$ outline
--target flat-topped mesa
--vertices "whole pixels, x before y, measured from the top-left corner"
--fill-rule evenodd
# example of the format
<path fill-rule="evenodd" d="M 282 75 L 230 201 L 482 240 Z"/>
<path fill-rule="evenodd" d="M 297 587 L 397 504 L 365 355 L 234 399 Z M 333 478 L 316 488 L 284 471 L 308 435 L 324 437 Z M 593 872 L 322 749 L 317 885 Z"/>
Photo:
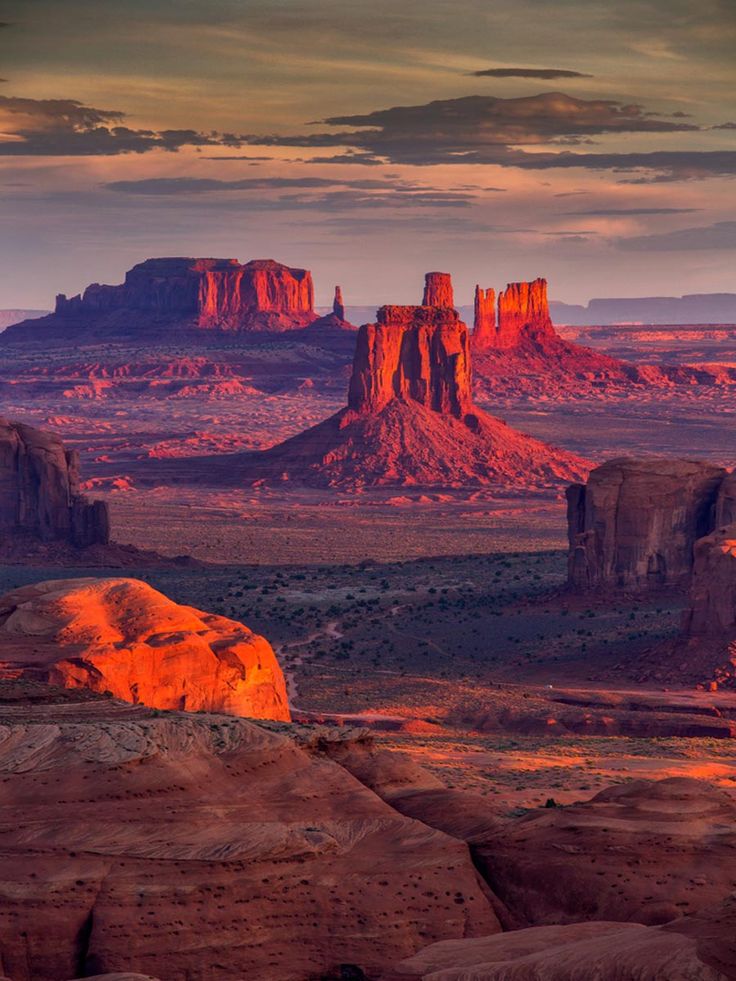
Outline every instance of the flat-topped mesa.
<path fill-rule="evenodd" d="M 340 320 L 345 321 L 345 309 L 341 287 L 336 284 L 333 303 L 333 315 Z"/>
<path fill-rule="evenodd" d="M 496 305 L 495 292 L 493 288 L 483 289 L 476 284 L 474 302 L 474 329 L 470 339 L 471 351 L 479 352 L 495 347 L 496 331 Z"/>
<path fill-rule="evenodd" d="M 447 307 L 425 306 L 383 306 L 377 311 L 377 323 L 364 325 L 359 329 L 348 397 L 348 408 L 361 413 L 377 413 L 394 399 L 418 403 L 437 412 L 462 418 L 472 409 L 468 330 L 455 310 Z"/>
<path fill-rule="evenodd" d="M 695 542 L 713 530 L 718 494 L 726 473 L 725 469 L 704 462 L 683 460 L 621 458 L 609 461 L 591 472 L 585 485 L 575 484 L 567 489 L 569 550 L 568 561 L 568 585 L 576 591 L 613 588 L 641 591 L 654 587 L 687 584 L 693 567 Z"/>
<path fill-rule="evenodd" d="M 109 518 L 107 505 L 100 501 L 90 502 L 79 490 L 79 461 L 75 451 L 68 451 L 59 436 L 0 417 L 0 538 L 12 538 L 17 535 L 25 535 L 40 541 L 61 541 L 79 548 L 97 544 L 107 544 L 109 540 Z"/>
<path fill-rule="evenodd" d="M 243 265 L 234 259 L 161 258 L 145 260 L 128 271 L 123 284 L 116 286 L 92 284 L 81 295 L 68 299 L 62 294 L 57 297 L 56 314 L 66 318 L 90 318 L 117 311 L 126 311 L 164 320 L 193 319 L 198 327 L 231 330 L 283 330 L 305 326 L 315 319 L 312 274 L 307 270 L 290 268 L 273 260 L 253 260 Z"/>
<path fill-rule="evenodd" d="M 531 282 L 510 283 L 498 296 L 498 320 L 493 348 L 515 348 L 527 340 L 538 340 L 556 336 L 549 311 L 547 295 L 547 281 L 541 277 Z"/>
<path fill-rule="evenodd" d="M 454 308 L 455 306 L 451 274 L 437 271 L 425 273 L 425 284 L 422 305 L 443 308 Z"/>

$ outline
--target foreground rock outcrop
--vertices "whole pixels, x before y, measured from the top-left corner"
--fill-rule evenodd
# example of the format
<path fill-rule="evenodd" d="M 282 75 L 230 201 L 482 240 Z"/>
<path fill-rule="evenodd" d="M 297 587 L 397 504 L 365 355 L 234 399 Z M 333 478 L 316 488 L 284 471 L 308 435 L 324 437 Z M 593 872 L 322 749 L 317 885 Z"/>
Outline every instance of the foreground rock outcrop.
<path fill-rule="evenodd" d="M 109 517 L 107 505 L 100 501 L 91 502 L 79 490 L 79 459 L 75 451 L 67 450 L 57 435 L 0 417 L 0 536 L 7 538 L 22 536 L 46 542 L 58 541 L 77 548 L 109 543 Z"/>
<path fill-rule="evenodd" d="M 0 682 L 0 850 L 0 965 L 12 981 L 57 981 L 116 972 L 148 975 L 168 981 L 254 979 L 261 981 L 303 981 L 307 978 L 375 976 L 435 940 L 490 935 L 500 928 L 464 843 L 399 814 L 331 759 L 300 747 L 286 735 L 241 719 L 218 715 L 155 712 L 78 691 L 58 693 Z"/>
<path fill-rule="evenodd" d="M 153 708 L 220 712 L 247 717 L 286 720 L 290 718 L 283 675 L 269 643 L 240 623 L 178 604 L 139 580 L 120 578 L 54 580 L 16 589 L 0 598 L 0 674 L 38 679 L 66 688 L 84 688 L 135 703 L 141 702 Z"/>
<path fill-rule="evenodd" d="M 528 926 L 577 921 L 610 920 L 657 925 L 721 902 L 730 896 L 734 887 L 733 851 L 736 846 L 736 803 L 728 794 L 703 781 L 686 778 L 671 778 L 660 781 L 641 780 L 608 788 L 586 802 L 533 812 L 472 844 L 476 865 L 493 885 L 495 895 Z"/>
<path fill-rule="evenodd" d="M 358 334 L 347 407 L 318 425 L 262 453 L 215 457 L 190 461 L 189 470 L 214 483 L 251 481 L 284 482 L 355 489 L 378 485 L 460 487 L 490 485 L 513 489 L 553 489 L 569 475 L 586 474 L 590 464 L 581 458 L 520 433 L 475 406 L 472 401 L 468 330 L 454 309 L 442 306 L 384 306 L 378 310 L 376 323 L 363 325 Z M 161 466 L 156 473 L 164 476 L 167 467 Z"/>
<path fill-rule="evenodd" d="M 144 332 L 148 341 L 159 335 L 150 335 L 151 328 L 162 331 L 188 329 L 226 331 L 282 331 L 306 326 L 315 319 L 313 282 L 309 270 L 291 268 L 272 260 L 253 260 L 243 265 L 234 259 L 184 258 L 150 258 L 127 271 L 124 284 L 113 286 L 92 284 L 80 295 L 69 298 L 62 294 L 57 297 L 55 314 L 16 325 L 6 331 L 5 339 L 10 341 L 62 335 L 68 338 L 81 331 L 85 336 L 134 335 Z"/>
<path fill-rule="evenodd" d="M 687 583 L 693 566 L 695 541 L 712 531 L 719 491 L 726 475 L 725 469 L 704 462 L 681 460 L 621 458 L 609 461 L 591 472 L 586 483 L 573 485 L 567 490 L 569 547 L 568 582 L 574 590 L 610 588 L 642 589 Z"/>
<path fill-rule="evenodd" d="M 600 922 L 534 927 L 479 939 L 438 942 L 398 965 L 391 981 L 481 981 L 589 981 L 594 978 L 598 981 L 728 981 L 736 976 L 736 903 L 732 898 L 710 911 L 660 927 L 649 927 L 635 923 Z"/>

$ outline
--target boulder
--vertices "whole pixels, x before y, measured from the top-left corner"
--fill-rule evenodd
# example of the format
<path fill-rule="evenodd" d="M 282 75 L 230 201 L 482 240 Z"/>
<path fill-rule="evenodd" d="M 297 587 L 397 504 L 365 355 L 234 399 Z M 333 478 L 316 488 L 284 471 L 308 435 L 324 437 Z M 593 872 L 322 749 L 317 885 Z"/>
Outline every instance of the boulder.
<path fill-rule="evenodd" d="M 281 720 L 290 719 L 283 675 L 270 644 L 241 623 L 175 603 L 142 581 L 127 578 L 54 580 L 23 587 L 0 597 L 0 657 L 6 674 L 40 679 L 65 688 L 84 688 L 155 708 L 223 712 L 234 715 Z"/>

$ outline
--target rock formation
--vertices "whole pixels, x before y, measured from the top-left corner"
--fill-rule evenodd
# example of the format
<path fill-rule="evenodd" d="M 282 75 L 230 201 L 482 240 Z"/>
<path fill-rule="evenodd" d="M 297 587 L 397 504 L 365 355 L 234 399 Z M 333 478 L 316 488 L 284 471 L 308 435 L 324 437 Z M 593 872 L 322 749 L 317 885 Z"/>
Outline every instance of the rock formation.
<path fill-rule="evenodd" d="M 498 303 L 498 323 L 494 347 L 513 348 L 528 340 L 539 341 L 556 336 L 550 316 L 547 297 L 547 280 L 539 278 L 531 282 L 521 282 L 508 284 L 506 289 L 499 294 Z"/>
<path fill-rule="evenodd" d="M 736 902 L 732 898 L 708 912 L 658 927 L 647 927 L 637 923 L 600 922 L 533 927 L 480 939 L 440 941 L 398 965 L 390 981 L 461 981 L 527 981 L 539 979 L 546 981 L 617 981 L 634 978 L 638 981 L 725 981 L 736 976 Z"/>
<path fill-rule="evenodd" d="M 338 319 L 345 322 L 345 308 L 341 288 L 338 284 L 335 289 L 333 304 L 333 315 Z"/>
<path fill-rule="evenodd" d="M 455 305 L 451 275 L 443 272 L 430 272 L 425 275 L 425 284 L 422 305 L 433 307 L 454 309 Z"/>
<path fill-rule="evenodd" d="M 65 688 L 82 687 L 155 708 L 213 711 L 256 718 L 289 720 L 289 713 L 283 675 L 270 644 L 240 623 L 175 603 L 140 580 L 122 578 L 54 580 L 24 587 L 0 597 L 0 657 L 11 674 L 37 678 Z"/>
<path fill-rule="evenodd" d="M 467 330 L 454 309 L 446 307 L 385 306 L 378 310 L 376 323 L 365 325 L 359 330 L 348 396 L 348 408 L 363 414 L 379 413 L 389 402 L 397 399 L 407 403 L 416 403 L 436 412 L 461 418 L 471 409 L 470 372 Z"/>
<path fill-rule="evenodd" d="M 203 458 L 188 461 L 190 474 L 199 472 L 208 482 L 283 481 L 356 489 L 378 485 L 463 487 L 485 485 L 514 488 L 553 489 L 568 474 L 588 473 L 588 461 L 519 433 L 472 404 L 468 330 L 451 307 L 385 306 L 378 311 L 376 323 L 363 325 L 358 333 L 347 407 L 318 425 L 262 453 Z M 166 465 L 157 468 L 156 477 L 165 479 Z"/>
<path fill-rule="evenodd" d="M 88 335 L 145 332 L 150 337 L 150 330 L 185 329 L 229 331 L 282 331 L 306 326 L 317 317 L 313 310 L 314 292 L 311 274 L 308 270 L 290 268 L 273 260 L 253 260 L 242 266 L 236 259 L 156 258 L 140 263 L 127 272 L 123 284 L 115 286 L 92 284 L 81 294 L 68 299 L 64 294 L 57 296 L 55 314 L 31 322 L 35 336 L 43 337 L 61 332 L 66 338 L 80 330 Z M 21 324 L 8 328 L 6 339 L 22 339 L 26 326 Z"/>
<path fill-rule="evenodd" d="M 526 925 L 598 920 L 631 921 L 655 926 L 722 901 L 733 893 L 733 850 L 736 845 L 736 803 L 725 791 L 693 778 L 670 778 L 659 781 L 638 780 L 603 790 L 589 801 L 536 811 L 473 842 L 472 849 L 476 866 L 493 886 L 495 895 Z"/>
<path fill-rule="evenodd" d="M 493 288 L 483 289 L 476 284 L 474 302 L 474 329 L 470 339 L 471 349 L 474 353 L 481 352 L 495 346 L 496 334 L 496 309 L 495 292 Z"/>
<path fill-rule="evenodd" d="M 76 452 L 66 450 L 62 441 L 57 435 L 0 417 L 0 535 L 10 538 L 20 535 L 43 541 L 60 541 L 79 548 L 97 544 L 106 544 L 109 539 L 109 519 L 107 505 L 100 501 L 91 502 L 79 492 L 79 462 Z"/>
<path fill-rule="evenodd" d="M 635 590 L 686 583 L 693 567 L 695 542 L 713 528 L 717 497 L 726 473 L 724 469 L 707 463 L 683 460 L 619 458 L 605 463 L 591 472 L 585 485 L 575 484 L 567 490 L 569 547 L 568 578 L 570 586 L 577 590 L 623 588 Z"/>
<path fill-rule="evenodd" d="M 385 970 L 435 940 L 492 935 L 500 926 L 464 843 L 399 814 L 334 761 L 296 745 L 288 727 L 211 714 L 163 713 L 79 691 L 58 692 L 22 682 L 0 682 L 0 775 L 3 791 L 0 801 L 0 966 L 15 981 L 53 981 L 111 973 L 136 973 L 173 981 L 186 979 L 282 981 L 311 978 L 382 977 Z"/>

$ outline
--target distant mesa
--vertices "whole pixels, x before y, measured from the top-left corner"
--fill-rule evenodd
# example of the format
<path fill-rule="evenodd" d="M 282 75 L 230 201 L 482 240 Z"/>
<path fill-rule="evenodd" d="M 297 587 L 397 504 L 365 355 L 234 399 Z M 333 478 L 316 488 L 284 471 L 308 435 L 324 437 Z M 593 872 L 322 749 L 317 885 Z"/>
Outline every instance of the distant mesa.
<path fill-rule="evenodd" d="M 358 333 L 346 408 L 314 427 L 262 453 L 207 459 L 206 476 L 231 481 L 295 482 L 314 486 L 358 488 L 383 485 L 456 487 L 498 485 L 515 488 L 553 488 L 572 474 L 586 474 L 591 464 L 581 458 L 520 433 L 475 406 L 472 398 L 469 332 L 455 309 L 446 305 L 453 295 L 448 274 L 432 273 L 427 278 L 425 298 L 436 298 L 444 305 L 382 306 L 374 323 L 362 325 Z"/>
<path fill-rule="evenodd" d="M 736 324 L 736 293 L 715 293 L 711 294 L 691 294 L 678 297 L 644 297 L 594 298 L 586 305 L 569 304 L 558 301 L 551 302 L 552 311 L 558 323 L 574 326 L 633 324 L 678 325 L 689 324 Z"/>
<path fill-rule="evenodd" d="M 23 537 L 42 542 L 60 542 L 76 548 L 108 544 L 110 532 L 108 508 L 103 501 L 91 501 L 79 491 L 79 459 L 75 451 L 68 451 L 58 435 L 0 417 L 0 531 L 7 544 L 9 539 Z"/>
<path fill-rule="evenodd" d="M 283 675 L 270 644 L 239 622 L 177 604 L 142 581 L 127 578 L 54 580 L 23 587 L 0 597 L 0 658 L 5 676 L 32 678 L 65 688 L 86 688 L 99 693 L 110 692 L 115 697 L 154 708 L 221 712 L 233 715 L 280 720 L 290 719 Z"/>
<path fill-rule="evenodd" d="M 605 463 L 591 472 L 586 483 L 573 485 L 567 490 L 569 547 L 568 584 L 577 591 L 612 588 L 638 591 L 670 585 L 687 585 L 693 567 L 695 542 L 714 529 L 719 494 L 727 474 L 725 469 L 704 462 L 674 459 L 649 459 L 619 458 Z"/>
<path fill-rule="evenodd" d="M 88 336 L 130 334 L 156 327 L 163 331 L 186 328 L 201 331 L 244 332 L 251 331 L 283 331 L 305 327 L 316 319 L 312 276 L 308 270 L 288 267 L 271 259 L 250 261 L 242 266 L 236 259 L 156 258 L 140 263 L 127 272 L 123 284 L 116 286 L 92 284 L 82 294 L 69 298 L 62 294 L 57 297 L 55 314 L 32 322 L 33 337 L 60 334 L 67 337 L 81 330 Z M 10 341 L 21 340 L 31 326 L 26 322 L 8 328 L 4 336 Z"/>

